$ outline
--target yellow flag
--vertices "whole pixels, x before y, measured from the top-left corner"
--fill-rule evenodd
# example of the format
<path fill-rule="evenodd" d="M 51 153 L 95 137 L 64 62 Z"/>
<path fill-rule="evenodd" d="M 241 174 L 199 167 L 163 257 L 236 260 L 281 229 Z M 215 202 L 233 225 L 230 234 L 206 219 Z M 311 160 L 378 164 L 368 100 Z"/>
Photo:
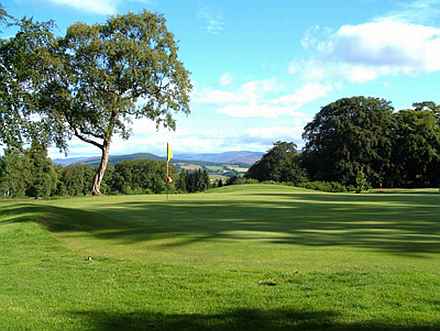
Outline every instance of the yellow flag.
<path fill-rule="evenodd" d="M 173 155 L 171 146 L 168 142 L 167 145 L 167 162 L 168 162 L 172 159 Z"/>

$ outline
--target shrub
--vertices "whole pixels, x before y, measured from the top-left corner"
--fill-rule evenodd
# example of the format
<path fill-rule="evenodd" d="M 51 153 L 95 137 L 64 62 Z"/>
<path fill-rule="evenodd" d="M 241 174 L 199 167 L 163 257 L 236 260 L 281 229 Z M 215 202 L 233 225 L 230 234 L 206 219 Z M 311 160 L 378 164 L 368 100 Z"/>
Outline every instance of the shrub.
<path fill-rule="evenodd" d="M 163 161 L 141 160 L 129 160 L 118 163 L 114 168 L 112 176 L 111 184 L 110 184 L 112 191 L 126 194 L 151 193 L 159 193 L 166 192 L 167 186 L 165 182 L 166 172 L 166 163 Z M 170 174 L 173 178 L 175 171 L 174 167 L 170 167 Z M 169 186 L 174 186 L 173 184 Z"/>
<path fill-rule="evenodd" d="M 361 169 L 357 174 L 355 179 L 356 185 L 355 193 L 360 193 L 368 189 L 369 185 L 368 184 L 367 179 L 363 171 Z"/>
<path fill-rule="evenodd" d="M 190 171 L 182 170 L 179 174 L 176 183 L 176 189 L 180 192 L 186 192 L 190 193 L 206 191 L 210 185 L 210 181 L 209 176 L 206 170 L 198 169 L 200 170 Z"/>
<path fill-rule="evenodd" d="M 79 164 L 75 164 L 59 169 L 60 174 L 59 181 L 57 187 L 57 195 L 68 196 L 72 196 L 87 195 L 91 190 L 93 177 L 95 172 L 93 167 L 85 165 Z"/>
<path fill-rule="evenodd" d="M 252 184 L 256 184 L 261 183 L 257 180 L 252 178 L 248 178 L 235 176 L 233 177 L 231 177 L 227 180 L 226 185 L 235 185 Z"/>
<path fill-rule="evenodd" d="M 302 187 L 308 189 L 326 192 L 346 192 L 349 190 L 344 185 L 338 182 L 313 181 L 309 182 L 305 182 L 299 185 Z"/>

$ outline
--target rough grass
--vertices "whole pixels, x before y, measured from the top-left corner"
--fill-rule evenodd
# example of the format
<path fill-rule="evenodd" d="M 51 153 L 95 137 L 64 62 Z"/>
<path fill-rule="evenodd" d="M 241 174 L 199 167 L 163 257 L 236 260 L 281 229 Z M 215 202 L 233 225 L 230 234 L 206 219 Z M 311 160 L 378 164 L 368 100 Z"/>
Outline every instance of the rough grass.
<path fill-rule="evenodd" d="M 273 185 L 246 185 L 218 189 L 202 194 L 166 196 L 117 196 L 40 201 L 0 201 L 0 330 L 353 330 L 440 330 L 440 194 L 433 190 L 364 194 L 326 194 Z"/>

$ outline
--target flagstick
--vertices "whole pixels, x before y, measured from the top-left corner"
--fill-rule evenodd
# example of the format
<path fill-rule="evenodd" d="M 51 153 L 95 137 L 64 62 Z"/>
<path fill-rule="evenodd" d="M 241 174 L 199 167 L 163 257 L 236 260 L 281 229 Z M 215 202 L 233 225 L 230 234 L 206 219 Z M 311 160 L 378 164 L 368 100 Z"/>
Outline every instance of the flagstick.
<path fill-rule="evenodd" d="M 169 185 L 168 181 L 169 175 L 169 163 L 167 160 L 166 169 L 166 175 L 167 173 L 166 177 L 167 175 L 166 179 L 167 178 L 166 185 L 167 189 L 166 187 L 166 198 L 168 202 L 169 196 L 168 198 L 169 190 Z"/>
<path fill-rule="evenodd" d="M 169 188 L 169 184 L 171 184 L 172 180 L 169 175 L 169 162 L 171 161 L 172 157 L 172 150 L 170 145 L 167 141 L 167 148 L 166 153 L 167 153 L 166 172 L 166 183 L 167 189 L 166 187 L 167 202 L 168 200 Z"/>

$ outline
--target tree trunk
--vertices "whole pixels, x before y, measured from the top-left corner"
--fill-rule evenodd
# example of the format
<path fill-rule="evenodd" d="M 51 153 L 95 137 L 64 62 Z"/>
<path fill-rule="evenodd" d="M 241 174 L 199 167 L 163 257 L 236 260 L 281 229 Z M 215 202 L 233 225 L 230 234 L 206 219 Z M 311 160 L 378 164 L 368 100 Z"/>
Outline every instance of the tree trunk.
<path fill-rule="evenodd" d="M 104 141 L 100 163 L 97 169 L 97 171 L 93 181 L 92 191 L 92 195 L 101 195 L 100 187 L 108 165 L 109 157 L 110 144 L 110 140 L 106 141 Z"/>

